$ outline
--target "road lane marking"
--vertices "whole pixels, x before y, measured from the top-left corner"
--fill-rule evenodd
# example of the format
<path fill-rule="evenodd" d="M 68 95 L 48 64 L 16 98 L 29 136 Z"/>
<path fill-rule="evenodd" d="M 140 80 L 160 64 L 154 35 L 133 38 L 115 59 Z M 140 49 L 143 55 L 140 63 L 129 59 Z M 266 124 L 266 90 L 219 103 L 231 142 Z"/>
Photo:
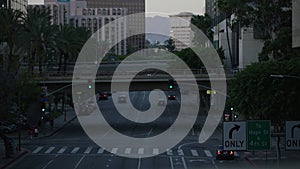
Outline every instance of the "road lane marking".
<path fill-rule="evenodd" d="M 89 154 L 91 151 L 93 147 L 88 147 L 84 152 L 84 154 Z"/>
<path fill-rule="evenodd" d="M 150 136 L 151 132 L 152 134 L 153 128 L 151 128 L 147 135 L 148 136 Z"/>
<path fill-rule="evenodd" d="M 136 169 L 140 169 L 141 167 L 141 158 L 139 158 L 138 164 L 138 168 Z"/>
<path fill-rule="evenodd" d="M 158 155 L 159 153 L 159 149 L 157 148 L 153 148 L 153 155 Z"/>
<path fill-rule="evenodd" d="M 63 147 L 56 153 L 60 154 L 64 153 L 66 151 L 67 147 L 65 147 L 67 146 Z"/>
<path fill-rule="evenodd" d="M 79 151 L 80 147 L 76 147 L 70 152 L 73 154 L 75 154 Z"/>
<path fill-rule="evenodd" d="M 99 151 L 98 149 L 97 154 L 101 154 L 105 151 L 104 150 L 103 148 L 99 148 Z"/>
<path fill-rule="evenodd" d="M 212 163 L 216 169 L 219 169 L 216 164 L 214 160 L 212 158 L 211 161 Z"/>
<path fill-rule="evenodd" d="M 77 163 L 74 169 L 77 169 L 81 162 L 85 156 L 84 154 L 82 157 Z"/>
<path fill-rule="evenodd" d="M 45 150 L 45 154 L 48 154 L 52 152 L 55 148 L 56 147 L 50 147 L 46 152 Z"/>
<path fill-rule="evenodd" d="M 191 150 L 192 156 L 199 156 L 198 152 L 195 150 L 193 149 Z"/>
<path fill-rule="evenodd" d="M 174 165 L 172 157 L 169 157 L 171 168 L 172 169 L 174 169 Z"/>
<path fill-rule="evenodd" d="M 125 154 L 130 154 L 131 152 L 131 148 L 126 148 L 125 150 Z"/>
<path fill-rule="evenodd" d="M 138 150 L 138 154 L 144 154 L 144 148 L 139 148 Z"/>
<path fill-rule="evenodd" d="M 113 148 L 111 152 L 111 153 L 116 154 L 118 150 L 118 148 Z"/>
<path fill-rule="evenodd" d="M 213 157 L 213 156 L 209 150 L 204 150 L 205 153 L 207 157 Z"/>
<path fill-rule="evenodd" d="M 32 153 L 34 154 L 38 153 L 42 148 L 43 150 L 43 146 L 40 146 L 36 148 Z"/>
<path fill-rule="evenodd" d="M 182 149 L 178 149 L 178 155 L 183 156 L 184 156 L 184 153 Z"/>
<path fill-rule="evenodd" d="M 167 149 L 167 155 L 172 156 L 173 154 L 173 153 L 172 149 Z"/>
<path fill-rule="evenodd" d="M 184 168 L 185 169 L 187 169 L 187 167 L 184 157 L 181 157 Z"/>
<path fill-rule="evenodd" d="M 54 160 L 50 160 L 42 169 L 46 169 L 53 161 Z"/>

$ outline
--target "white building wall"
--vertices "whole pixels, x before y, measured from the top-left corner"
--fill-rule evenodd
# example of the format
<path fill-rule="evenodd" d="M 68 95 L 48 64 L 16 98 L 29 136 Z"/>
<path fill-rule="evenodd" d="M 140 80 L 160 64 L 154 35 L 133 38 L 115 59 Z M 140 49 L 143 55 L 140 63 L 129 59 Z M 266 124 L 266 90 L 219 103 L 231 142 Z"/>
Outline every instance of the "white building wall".
<path fill-rule="evenodd" d="M 91 33 L 96 33 L 97 39 L 100 41 L 105 41 L 112 44 L 119 43 L 115 46 L 114 50 L 114 53 L 119 55 L 123 55 L 127 54 L 127 50 L 126 33 L 127 21 L 123 18 L 121 18 L 127 14 L 127 9 L 119 8 L 81 8 L 81 12 L 78 11 L 77 15 L 71 17 L 71 19 L 70 24 L 76 27 L 85 27 L 90 30 L 93 32 Z M 105 27 L 105 29 L 101 29 L 101 31 L 98 31 L 101 27 L 119 18 L 118 22 L 115 22 L 108 27 Z M 78 13 L 82 13 L 82 15 L 78 15 Z"/>
<path fill-rule="evenodd" d="M 242 69 L 251 64 L 251 63 L 258 62 L 258 55 L 261 51 L 263 46 L 263 42 L 262 41 L 258 39 L 254 39 L 254 37 L 253 28 L 241 28 L 241 37 L 239 41 L 239 63 L 238 68 Z M 229 68 L 231 68 L 232 63 L 231 62 L 228 45 L 226 31 L 226 24 L 225 20 L 221 22 L 220 21 L 219 28 L 215 27 L 214 40 L 219 42 L 219 47 L 223 47 L 225 55 L 224 66 L 224 67 Z M 228 28 L 229 38 L 229 43 L 232 51 L 232 32 L 230 28 Z"/>
<path fill-rule="evenodd" d="M 180 50 L 185 48 L 190 47 L 193 39 L 193 36 L 192 31 L 190 27 L 190 21 L 193 15 L 192 13 L 191 13 L 184 12 L 177 15 L 170 15 L 170 37 L 173 37 L 175 44 L 176 50 Z"/>
<path fill-rule="evenodd" d="M 241 32 L 242 38 L 240 41 L 239 46 L 240 44 L 239 53 L 239 68 L 245 68 L 246 66 L 258 61 L 258 55 L 261 51 L 263 47 L 264 44 L 262 40 L 256 39 L 254 39 L 253 33 L 254 35 L 253 28 L 242 28 Z"/>

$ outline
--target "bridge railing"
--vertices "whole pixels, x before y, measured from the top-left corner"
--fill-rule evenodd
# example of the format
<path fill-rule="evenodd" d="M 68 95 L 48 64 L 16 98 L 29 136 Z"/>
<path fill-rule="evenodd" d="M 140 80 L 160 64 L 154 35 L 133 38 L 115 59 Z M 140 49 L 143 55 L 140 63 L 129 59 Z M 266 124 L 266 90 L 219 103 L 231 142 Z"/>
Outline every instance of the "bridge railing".
<path fill-rule="evenodd" d="M 74 72 L 72 71 L 67 71 L 63 73 L 55 71 L 49 71 L 44 73 L 43 74 L 43 75 L 37 77 L 46 80 L 70 80 L 74 77 L 72 76 L 74 75 L 75 79 L 79 79 L 81 77 L 89 78 L 89 77 L 93 78 L 91 73 L 82 72 L 78 74 L 73 74 Z M 169 71 L 174 75 L 178 77 L 188 77 L 186 76 L 190 73 L 187 72 L 191 70 L 195 77 L 208 77 L 208 73 L 207 72 L 209 71 L 212 77 L 217 76 L 221 73 L 221 69 L 219 68 L 215 68 L 217 69 L 209 69 L 211 70 L 203 69 L 194 69 L 190 70 L 182 69 L 174 69 Z M 140 73 L 134 77 L 136 78 L 145 79 L 145 78 L 149 79 L 150 78 L 168 78 L 171 76 L 166 73 L 159 71 L 155 70 L 157 71 L 147 71 Z M 96 75 L 96 79 L 105 79 L 103 80 L 111 79 L 114 74 L 114 71 L 98 71 Z M 124 72 L 119 72 L 119 77 L 117 78 L 125 79 L 129 77 L 129 75 L 132 75 L 133 71 L 122 71 Z M 227 76 L 232 76 L 241 70 L 237 70 L 225 69 L 225 72 Z"/>

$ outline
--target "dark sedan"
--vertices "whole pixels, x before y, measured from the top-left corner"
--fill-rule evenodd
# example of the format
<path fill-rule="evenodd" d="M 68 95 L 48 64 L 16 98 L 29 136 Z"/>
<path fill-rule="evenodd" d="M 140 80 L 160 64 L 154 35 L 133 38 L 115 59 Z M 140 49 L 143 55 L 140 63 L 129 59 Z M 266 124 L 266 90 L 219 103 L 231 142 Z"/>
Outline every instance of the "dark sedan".
<path fill-rule="evenodd" d="M 234 158 L 234 151 L 230 150 L 224 150 L 224 149 L 223 145 L 219 145 L 217 148 L 216 153 L 216 159 L 219 160 L 224 159 L 228 159 L 233 160 Z"/>

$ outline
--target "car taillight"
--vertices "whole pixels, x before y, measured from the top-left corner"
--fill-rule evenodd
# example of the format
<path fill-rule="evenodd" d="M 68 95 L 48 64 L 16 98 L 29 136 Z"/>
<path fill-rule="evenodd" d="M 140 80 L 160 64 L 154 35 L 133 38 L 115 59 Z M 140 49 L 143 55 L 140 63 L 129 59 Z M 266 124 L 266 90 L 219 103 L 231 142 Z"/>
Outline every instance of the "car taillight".
<path fill-rule="evenodd" d="M 219 155 L 222 153 L 218 150 L 217 153 Z"/>
<path fill-rule="evenodd" d="M 232 151 L 230 151 L 230 155 L 233 155 L 235 153 Z"/>

